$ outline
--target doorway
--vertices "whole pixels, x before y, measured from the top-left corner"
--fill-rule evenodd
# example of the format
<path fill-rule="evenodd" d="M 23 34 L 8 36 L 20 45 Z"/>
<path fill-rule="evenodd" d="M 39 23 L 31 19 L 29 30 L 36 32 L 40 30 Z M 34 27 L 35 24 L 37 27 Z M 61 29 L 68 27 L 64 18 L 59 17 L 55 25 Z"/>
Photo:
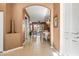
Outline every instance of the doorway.
<path fill-rule="evenodd" d="M 25 31 L 23 31 L 24 33 L 24 42 L 27 41 L 31 42 L 32 40 L 38 42 L 49 42 L 50 45 L 51 41 L 50 43 L 51 39 L 50 41 L 50 9 L 46 7 L 42 6 L 35 5 L 33 6 L 29 6 L 24 9 L 24 23 L 23 24 Z M 28 38 L 27 39 L 27 37 L 28 37 Z"/>

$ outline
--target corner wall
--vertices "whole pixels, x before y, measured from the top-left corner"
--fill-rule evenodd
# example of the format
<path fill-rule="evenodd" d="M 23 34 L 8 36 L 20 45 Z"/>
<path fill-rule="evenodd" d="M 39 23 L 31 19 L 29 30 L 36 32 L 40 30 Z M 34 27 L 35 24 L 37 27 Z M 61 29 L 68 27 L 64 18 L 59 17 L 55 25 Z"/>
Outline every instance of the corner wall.
<path fill-rule="evenodd" d="M 53 38 L 53 45 L 56 50 L 59 51 L 60 45 L 60 29 L 59 31 L 60 27 L 59 25 L 57 28 L 54 28 L 53 26 L 53 35 L 54 33 Z M 57 14 L 58 18 L 58 24 L 60 24 L 60 4 L 58 3 L 54 3 L 53 7 L 54 5 L 53 10 L 53 16 L 54 18 Z"/>
<path fill-rule="evenodd" d="M 24 8 L 29 7 L 27 6 L 38 5 L 44 6 L 50 9 L 51 11 L 51 27 L 50 25 L 51 29 L 51 45 L 53 45 L 53 4 L 49 3 L 32 3 L 34 4 L 30 3 L 21 3 L 23 4 L 20 3 L 18 4 L 14 4 L 13 8 L 14 6 L 13 10 L 14 9 L 13 13 L 14 17 L 15 20 L 16 18 L 16 23 L 17 23 L 16 27 L 16 31 L 19 32 L 20 32 L 21 36 L 21 43 L 22 41 L 21 46 L 23 43 L 23 38 L 22 40 L 23 36 L 22 31 L 22 26 L 23 16 L 23 12 Z"/>

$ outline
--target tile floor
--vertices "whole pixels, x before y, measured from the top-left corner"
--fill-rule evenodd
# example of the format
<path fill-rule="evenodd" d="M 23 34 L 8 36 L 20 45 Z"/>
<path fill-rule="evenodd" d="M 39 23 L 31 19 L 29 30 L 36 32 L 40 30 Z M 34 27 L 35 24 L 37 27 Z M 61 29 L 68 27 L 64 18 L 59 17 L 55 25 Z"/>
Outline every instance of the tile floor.
<path fill-rule="evenodd" d="M 31 39 L 30 41 L 26 41 L 26 43 L 23 47 L 23 48 L 18 49 L 11 52 L 1 53 L 0 54 L 2 56 L 53 56 L 53 53 L 51 53 L 55 51 L 54 50 L 50 48 L 50 46 L 49 42 L 48 42 L 44 40 L 40 40 L 38 36 L 37 39 Z"/>

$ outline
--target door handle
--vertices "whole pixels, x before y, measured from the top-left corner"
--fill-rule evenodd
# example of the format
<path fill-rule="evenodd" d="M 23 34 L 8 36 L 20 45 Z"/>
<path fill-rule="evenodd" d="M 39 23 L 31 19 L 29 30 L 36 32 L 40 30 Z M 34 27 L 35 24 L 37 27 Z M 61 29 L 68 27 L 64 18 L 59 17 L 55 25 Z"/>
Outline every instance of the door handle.
<path fill-rule="evenodd" d="M 76 42 L 77 42 L 79 41 L 73 40 L 71 41 Z"/>

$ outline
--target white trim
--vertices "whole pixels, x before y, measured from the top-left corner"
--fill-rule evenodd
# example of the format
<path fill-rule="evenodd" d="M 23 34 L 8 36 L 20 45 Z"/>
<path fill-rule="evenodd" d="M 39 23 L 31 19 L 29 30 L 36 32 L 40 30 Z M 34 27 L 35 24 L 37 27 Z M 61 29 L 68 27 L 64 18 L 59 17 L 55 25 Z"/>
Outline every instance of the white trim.
<path fill-rule="evenodd" d="M 52 54 L 55 56 L 59 56 L 59 52 L 52 46 L 50 48 L 56 51 L 52 51 Z"/>
<path fill-rule="evenodd" d="M 64 33 L 62 32 L 64 32 L 63 28 L 65 27 L 63 25 L 65 24 L 63 22 L 65 21 L 63 20 L 65 16 L 63 16 L 64 14 L 64 3 L 61 3 L 60 6 L 60 17 L 61 15 L 60 20 L 60 44 L 59 55 L 62 56 L 63 56 L 63 53 L 61 52 L 64 52 L 64 47 L 65 49 L 64 42 L 65 42 L 64 37 Z"/>
<path fill-rule="evenodd" d="M 59 52 L 54 48 L 52 49 L 54 49 L 56 54 L 59 56 Z"/>
<path fill-rule="evenodd" d="M 7 53 L 10 52 L 23 48 L 23 47 L 24 46 L 12 49 L 5 51 L 3 51 L 3 53 Z"/>
<path fill-rule="evenodd" d="M 4 40 L 3 33 L 4 33 L 3 30 L 4 26 L 3 28 L 4 20 L 4 11 L 1 11 L 0 9 L 0 52 L 4 51 L 3 50 L 3 38 Z"/>
<path fill-rule="evenodd" d="M 50 35 L 51 39 L 51 46 L 53 46 L 53 32 L 52 34 L 53 30 L 53 9 L 52 7 L 51 14 L 51 18 L 50 27 L 50 31 L 51 37 Z"/>
<path fill-rule="evenodd" d="M 56 49 L 53 47 L 54 50 L 55 50 L 55 52 L 54 51 L 52 52 L 53 54 L 55 54 L 54 56 L 65 56 L 60 52 L 56 50 Z M 53 52 L 54 52 L 54 53 Z"/>
<path fill-rule="evenodd" d="M 52 48 L 53 48 L 53 46 L 49 47 Z"/>
<path fill-rule="evenodd" d="M 53 56 L 59 56 L 56 52 L 52 52 Z"/>
<path fill-rule="evenodd" d="M 61 52 L 57 53 L 60 55 L 58 56 L 64 56 Z"/>

